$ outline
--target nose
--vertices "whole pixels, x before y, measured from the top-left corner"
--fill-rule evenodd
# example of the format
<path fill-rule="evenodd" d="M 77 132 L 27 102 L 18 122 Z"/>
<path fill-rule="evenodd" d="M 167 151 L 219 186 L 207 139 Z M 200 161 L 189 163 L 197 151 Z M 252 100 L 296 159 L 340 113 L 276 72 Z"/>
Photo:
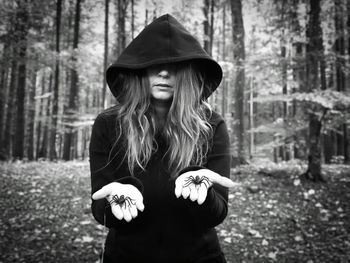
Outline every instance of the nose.
<path fill-rule="evenodd" d="M 164 78 L 168 78 L 170 77 L 170 73 L 168 69 L 164 68 L 160 70 L 159 69 L 158 76 Z"/>

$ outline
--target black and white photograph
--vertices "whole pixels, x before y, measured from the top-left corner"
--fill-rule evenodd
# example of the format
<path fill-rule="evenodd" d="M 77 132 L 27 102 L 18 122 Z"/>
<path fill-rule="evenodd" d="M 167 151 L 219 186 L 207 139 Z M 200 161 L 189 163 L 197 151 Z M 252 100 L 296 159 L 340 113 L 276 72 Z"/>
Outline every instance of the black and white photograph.
<path fill-rule="evenodd" d="M 350 263 L 350 0 L 23 0 L 0 0 L 0 263 L 20 262 L 27 263 L 244 263 L 257 262 Z"/>

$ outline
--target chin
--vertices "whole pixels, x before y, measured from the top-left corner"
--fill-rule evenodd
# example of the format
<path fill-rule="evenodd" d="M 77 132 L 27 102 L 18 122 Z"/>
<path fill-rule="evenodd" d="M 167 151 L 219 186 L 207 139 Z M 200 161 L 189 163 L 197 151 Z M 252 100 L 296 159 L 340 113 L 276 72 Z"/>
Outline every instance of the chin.
<path fill-rule="evenodd" d="M 173 96 L 171 95 L 158 94 L 154 94 L 152 97 L 157 100 L 168 101 L 168 100 L 172 100 Z"/>
<path fill-rule="evenodd" d="M 168 101 L 172 101 L 173 97 L 174 96 L 159 96 L 155 95 L 157 96 L 152 95 L 152 98 L 155 100 L 167 102 Z"/>

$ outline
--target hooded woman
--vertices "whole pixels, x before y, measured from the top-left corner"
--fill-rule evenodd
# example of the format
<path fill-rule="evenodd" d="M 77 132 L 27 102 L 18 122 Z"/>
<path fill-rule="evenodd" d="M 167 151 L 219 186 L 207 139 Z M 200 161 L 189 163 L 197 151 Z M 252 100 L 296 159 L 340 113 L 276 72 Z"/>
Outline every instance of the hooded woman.
<path fill-rule="evenodd" d="M 174 18 L 167 14 L 156 19 L 139 34 L 107 70 L 107 83 L 117 102 L 115 106 L 106 110 L 98 115 L 93 126 L 90 147 L 90 158 L 92 197 L 92 213 L 99 223 L 109 228 L 103 255 L 104 262 L 200 263 L 209 262 L 226 262 L 220 247 L 214 227 L 221 223 L 226 217 L 228 208 L 228 188 L 236 185 L 229 179 L 230 167 L 229 139 L 226 125 L 222 117 L 210 109 L 206 99 L 218 86 L 222 78 L 222 68 L 203 49 L 197 40 Z"/>

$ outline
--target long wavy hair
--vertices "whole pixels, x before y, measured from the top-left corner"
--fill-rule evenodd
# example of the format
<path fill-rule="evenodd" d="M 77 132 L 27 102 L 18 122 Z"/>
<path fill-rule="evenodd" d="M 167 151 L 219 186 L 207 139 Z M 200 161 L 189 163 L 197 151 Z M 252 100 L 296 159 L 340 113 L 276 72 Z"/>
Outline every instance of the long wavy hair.
<path fill-rule="evenodd" d="M 168 168 L 171 170 L 171 176 L 175 177 L 180 170 L 192 164 L 201 165 L 205 162 L 206 156 L 210 146 L 209 142 L 212 135 L 212 131 L 209 121 L 212 112 L 209 105 L 202 97 L 205 84 L 203 78 L 195 64 L 187 62 L 177 63 L 175 69 L 176 73 L 173 98 L 161 134 L 167 143 Z M 155 136 L 158 130 L 155 112 L 152 106 L 149 81 L 145 70 L 139 71 L 128 71 L 122 72 L 117 78 L 117 82 L 113 85 L 117 85 L 120 92 L 117 98 L 117 124 L 116 131 L 119 135 L 116 140 L 112 149 L 117 146 L 117 141 L 124 137 L 126 149 L 125 154 L 130 172 L 134 175 L 135 168 L 138 167 L 144 170 L 153 153 L 157 150 L 158 146 L 155 139 Z"/>

